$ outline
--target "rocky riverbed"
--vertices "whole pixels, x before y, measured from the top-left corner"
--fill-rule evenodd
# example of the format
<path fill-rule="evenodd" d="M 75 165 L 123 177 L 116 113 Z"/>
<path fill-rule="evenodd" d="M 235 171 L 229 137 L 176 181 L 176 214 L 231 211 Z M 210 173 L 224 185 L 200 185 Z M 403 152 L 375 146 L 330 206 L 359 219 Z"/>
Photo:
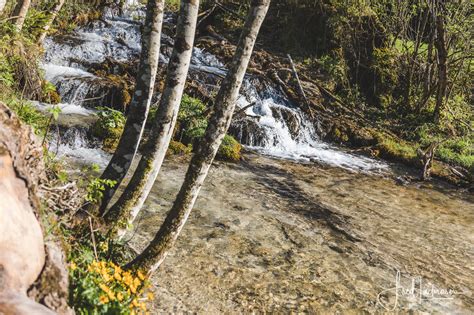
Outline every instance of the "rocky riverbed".
<path fill-rule="evenodd" d="M 218 162 L 212 169 L 194 209 L 174 249 L 154 277 L 153 282 L 156 292 L 155 312 L 235 313 L 248 312 L 300 311 L 316 313 L 326 312 L 335 313 L 348 311 L 372 313 L 388 310 L 467 314 L 474 307 L 472 270 L 473 248 L 474 199 L 471 195 L 442 186 L 416 183 L 402 185 L 392 179 L 316 164 L 301 164 L 247 153 L 245 161 L 237 164 Z M 135 223 L 135 230 L 128 235 L 135 249 L 143 248 L 158 228 L 171 204 L 184 176 L 186 163 L 174 158 L 167 161 L 141 215 Z M 397 270 L 401 276 L 398 286 L 396 279 Z M 415 290 L 410 292 L 414 278 Z"/>

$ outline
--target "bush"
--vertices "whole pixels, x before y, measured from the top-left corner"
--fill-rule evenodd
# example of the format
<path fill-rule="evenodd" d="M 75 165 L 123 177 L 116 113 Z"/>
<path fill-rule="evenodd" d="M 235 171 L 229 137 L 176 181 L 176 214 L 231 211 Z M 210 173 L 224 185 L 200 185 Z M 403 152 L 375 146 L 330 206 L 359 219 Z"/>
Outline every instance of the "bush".
<path fill-rule="evenodd" d="M 114 150 L 118 144 L 120 138 L 124 128 L 126 119 L 122 112 L 110 108 L 98 107 L 99 111 L 97 114 L 99 119 L 96 122 L 92 127 L 92 131 L 93 135 L 103 140 L 104 149 L 110 150 Z"/>
<path fill-rule="evenodd" d="M 178 123 L 176 133 L 176 138 L 182 140 L 186 143 L 192 142 L 194 138 L 198 135 L 202 135 L 204 130 L 207 126 L 207 118 L 205 114 L 206 107 L 199 99 L 191 97 L 185 94 L 181 101 L 180 109 L 178 115 Z"/>

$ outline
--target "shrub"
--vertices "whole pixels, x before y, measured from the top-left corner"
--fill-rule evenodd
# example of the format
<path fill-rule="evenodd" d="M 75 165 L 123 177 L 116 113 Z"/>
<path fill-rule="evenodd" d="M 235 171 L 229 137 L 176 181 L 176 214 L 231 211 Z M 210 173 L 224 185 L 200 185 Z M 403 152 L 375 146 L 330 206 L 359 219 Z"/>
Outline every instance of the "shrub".
<path fill-rule="evenodd" d="M 107 185 L 110 188 L 115 186 L 117 182 L 112 180 L 96 178 L 91 181 L 87 187 L 87 194 L 85 198 L 88 201 L 94 203 L 99 202 L 102 198 Z"/>

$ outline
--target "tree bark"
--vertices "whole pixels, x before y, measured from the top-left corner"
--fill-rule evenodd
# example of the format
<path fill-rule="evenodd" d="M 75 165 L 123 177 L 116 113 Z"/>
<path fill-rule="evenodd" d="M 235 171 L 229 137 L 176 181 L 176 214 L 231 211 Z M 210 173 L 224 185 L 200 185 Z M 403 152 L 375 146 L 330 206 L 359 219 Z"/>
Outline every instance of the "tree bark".
<path fill-rule="evenodd" d="M 164 7 L 164 0 L 148 0 L 146 17 L 142 37 L 142 48 L 139 66 L 136 79 L 136 88 L 130 104 L 130 108 L 124 130 L 116 150 L 109 163 L 101 176 L 102 179 L 110 179 L 117 183 L 112 187 L 107 187 L 105 191 L 99 207 L 99 213 L 102 215 L 115 192 L 125 176 L 130 166 L 138 148 L 143 132 L 153 93 L 160 52 L 160 44 Z"/>
<path fill-rule="evenodd" d="M 125 268 L 138 268 L 147 269 L 151 274 L 158 268 L 174 244 L 190 213 L 218 149 L 230 124 L 238 95 L 255 43 L 261 25 L 264 19 L 269 6 L 270 0 L 254 0 L 251 4 L 251 8 L 244 26 L 232 63 L 219 91 L 214 106 L 214 110 L 205 133 L 204 137 L 191 161 L 182 186 L 170 211 L 155 237 L 144 251 L 130 263 Z"/>
<path fill-rule="evenodd" d="M 0 0 L 0 14 L 1 14 L 6 4 L 6 0 Z"/>
<path fill-rule="evenodd" d="M 438 64 L 438 83 L 436 99 L 436 103 L 434 113 L 434 120 L 437 124 L 440 120 L 440 116 L 444 106 L 444 101 L 446 93 L 447 87 L 447 58 L 448 54 L 446 46 L 445 24 L 443 14 L 440 9 L 436 18 L 436 27 L 437 37 L 435 41 L 435 45 L 437 50 Z"/>
<path fill-rule="evenodd" d="M 21 31 L 22 28 L 28 11 L 31 3 L 31 0 L 19 0 L 15 7 L 13 12 L 14 22 L 15 26 L 18 31 Z"/>
<path fill-rule="evenodd" d="M 48 32 L 56 18 L 61 9 L 65 2 L 65 0 L 58 0 L 58 1 L 51 11 L 51 15 L 43 29 L 43 30 L 38 39 L 38 43 L 42 43 L 47 35 Z"/>
<path fill-rule="evenodd" d="M 110 208 L 105 217 L 106 221 L 116 227 L 122 228 L 127 221 L 133 221 L 147 197 L 154 183 L 159 172 L 172 136 L 176 121 L 190 63 L 194 41 L 199 5 L 199 1 L 181 1 L 179 18 L 173 52 L 169 61 L 164 91 L 162 95 L 155 120 L 153 124 L 149 139 L 145 145 L 142 158 L 130 182 L 117 202 Z"/>

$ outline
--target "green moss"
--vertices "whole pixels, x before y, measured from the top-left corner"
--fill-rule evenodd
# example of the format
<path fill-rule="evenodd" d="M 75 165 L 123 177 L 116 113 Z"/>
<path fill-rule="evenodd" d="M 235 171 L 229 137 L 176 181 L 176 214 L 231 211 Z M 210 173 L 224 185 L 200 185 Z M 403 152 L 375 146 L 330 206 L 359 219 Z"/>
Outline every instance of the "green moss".
<path fill-rule="evenodd" d="M 242 147 L 240 143 L 233 137 L 229 135 L 225 135 L 220 147 L 217 153 L 217 157 L 224 160 L 231 161 L 239 161 L 241 158 L 241 151 Z"/>
<path fill-rule="evenodd" d="M 108 108 L 100 107 L 97 114 L 99 119 L 96 122 L 92 127 L 92 134 L 97 137 L 103 141 L 104 149 L 111 151 L 115 149 L 117 145 L 123 131 L 125 124 L 125 118 L 122 112 Z"/>
<path fill-rule="evenodd" d="M 173 140 L 171 140 L 167 151 L 167 155 L 184 155 L 188 154 L 192 152 L 192 145 L 184 145 L 183 143 Z"/>
<path fill-rule="evenodd" d="M 417 153 L 417 146 L 399 139 L 395 139 L 391 136 L 384 134 L 380 133 L 376 135 L 377 142 L 378 140 L 377 148 L 380 152 L 380 156 L 410 164 L 414 164 L 418 162 Z"/>

